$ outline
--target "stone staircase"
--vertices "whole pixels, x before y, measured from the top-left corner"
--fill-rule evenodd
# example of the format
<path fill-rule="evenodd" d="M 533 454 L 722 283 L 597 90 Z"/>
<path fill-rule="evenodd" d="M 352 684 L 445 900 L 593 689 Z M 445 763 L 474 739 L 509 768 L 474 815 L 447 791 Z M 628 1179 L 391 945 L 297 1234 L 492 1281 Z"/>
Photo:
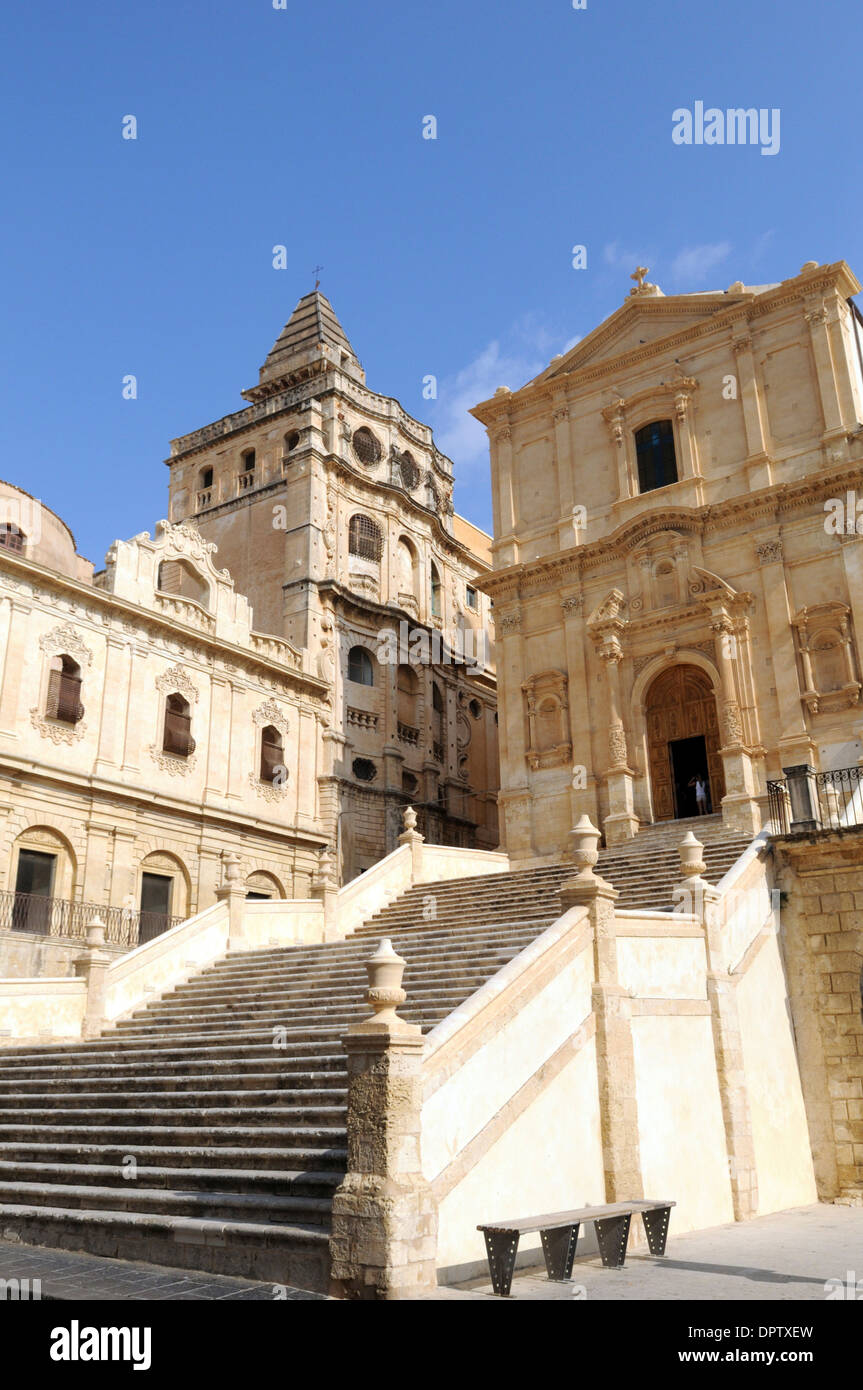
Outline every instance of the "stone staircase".
<path fill-rule="evenodd" d="M 328 1236 L 331 1199 L 345 1169 L 346 1066 L 340 1042 L 349 1025 L 367 1015 L 365 962 L 383 935 L 408 962 L 402 1017 L 430 1031 L 559 916 L 558 890 L 573 868 L 571 864 L 414 887 L 343 942 L 230 955 L 92 1042 L 69 1045 L 36 1045 L 0 1051 L 0 1239 L 248 1277 L 326 1292 L 329 1272 Z M 632 845 L 601 852 L 598 870 L 620 889 L 619 907 L 668 907 L 679 872 L 680 825 L 647 828 Z M 710 881 L 716 883 L 747 844 L 724 836 L 718 816 L 699 821 Z"/>

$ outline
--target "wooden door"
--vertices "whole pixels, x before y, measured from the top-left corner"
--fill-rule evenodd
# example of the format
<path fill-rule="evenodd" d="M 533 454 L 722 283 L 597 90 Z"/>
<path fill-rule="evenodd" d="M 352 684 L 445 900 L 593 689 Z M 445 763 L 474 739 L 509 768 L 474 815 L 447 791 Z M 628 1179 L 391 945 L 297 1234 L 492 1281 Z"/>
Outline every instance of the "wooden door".
<path fill-rule="evenodd" d="M 648 763 L 655 820 L 673 819 L 677 817 L 670 743 L 674 740 L 704 736 L 712 810 L 718 811 L 725 791 L 716 703 L 711 683 L 706 674 L 694 665 L 678 665 L 660 674 L 650 685 L 646 699 L 646 714 L 648 741 Z"/>

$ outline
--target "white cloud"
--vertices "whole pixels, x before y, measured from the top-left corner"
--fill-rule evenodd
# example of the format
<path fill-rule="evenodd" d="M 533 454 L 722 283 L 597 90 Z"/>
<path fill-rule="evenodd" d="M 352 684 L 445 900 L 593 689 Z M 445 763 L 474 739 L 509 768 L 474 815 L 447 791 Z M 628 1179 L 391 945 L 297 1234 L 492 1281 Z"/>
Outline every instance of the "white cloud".
<path fill-rule="evenodd" d="M 469 414 L 470 408 L 491 397 L 499 386 L 504 385 L 516 390 L 544 370 L 554 354 L 569 350 L 580 338 L 574 337 L 561 347 L 559 338 L 532 317 L 528 316 L 511 327 L 504 335 L 491 341 L 465 366 L 451 376 L 442 378 L 438 384 L 438 398 L 429 412 L 438 448 L 453 460 L 456 466 L 456 477 L 464 479 L 465 472 L 478 464 L 485 464 L 488 456 L 488 442 L 485 428 Z"/>
<path fill-rule="evenodd" d="M 670 272 L 673 282 L 682 282 L 688 287 L 698 290 L 710 288 L 705 282 L 705 277 L 718 265 L 727 258 L 732 248 L 731 243 L 723 241 L 689 247 L 679 252 L 672 262 Z"/>
<path fill-rule="evenodd" d="M 645 258 L 644 250 L 638 252 L 624 248 L 617 241 L 604 245 L 602 254 L 604 262 L 608 265 L 631 273 L 639 265 L 649 265 L 654 258 L 648 253 Z"/>

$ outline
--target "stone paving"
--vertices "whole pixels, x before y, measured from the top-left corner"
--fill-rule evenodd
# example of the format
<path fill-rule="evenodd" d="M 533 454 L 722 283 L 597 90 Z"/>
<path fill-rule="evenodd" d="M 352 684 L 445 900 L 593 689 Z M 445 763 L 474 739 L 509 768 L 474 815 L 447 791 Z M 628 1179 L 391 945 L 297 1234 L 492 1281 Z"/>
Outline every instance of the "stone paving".
<path fill-rule="evenodd" d="M 836 1298 L 837 1285 L 825 1286 L 829 1280 L 840 1280 L 846 1299 L 855 1297 L 853 1281 L 860 1281 L 856 1297 L 863 1302 L 863 1207 L 820 1204 L 674 1237 L 673 1212 L 666 1256 L 660 1260 L 640 1251 L 629 1255 L 622 1270 L 603 1269 L 598 1256 L 576 1261 L 571 1283 L 548 1283 L 543 1266 L 516 1272 L 510 1297 L 523 1300 L 636 1300 L 709 1301 L 826 1300 L 831 1291 Z M 486 1278 L 437 1290 L 432 1299 L 494 1299 L 490 1281 Z"/>
<path fill-rule="evenodd" d="M 211 1301 L 317 1300 L 325 1299 L 325 1295 L 283 1286 L 181 1269 L 136 1263 L 53 1249 L 0 1241 L 0 1280 L 14 1280 L 40 1280 L 42 1301 Z"/>

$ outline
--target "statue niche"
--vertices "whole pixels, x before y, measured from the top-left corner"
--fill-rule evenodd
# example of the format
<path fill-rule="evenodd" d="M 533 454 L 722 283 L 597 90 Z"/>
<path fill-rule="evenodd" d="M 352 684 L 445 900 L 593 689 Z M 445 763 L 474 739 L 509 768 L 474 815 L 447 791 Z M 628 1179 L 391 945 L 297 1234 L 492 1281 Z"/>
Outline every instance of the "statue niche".
<path fill-rule="evenodd" d="M 532 676 L 523 685 L 528 736 L 526 758 L 532 771 L 569 763 L 572 751 L 569 735 L 567 676 L 558 670 L 550 670 Z"/>

